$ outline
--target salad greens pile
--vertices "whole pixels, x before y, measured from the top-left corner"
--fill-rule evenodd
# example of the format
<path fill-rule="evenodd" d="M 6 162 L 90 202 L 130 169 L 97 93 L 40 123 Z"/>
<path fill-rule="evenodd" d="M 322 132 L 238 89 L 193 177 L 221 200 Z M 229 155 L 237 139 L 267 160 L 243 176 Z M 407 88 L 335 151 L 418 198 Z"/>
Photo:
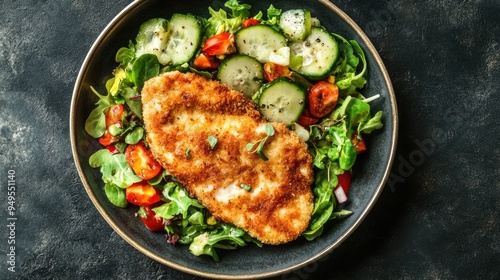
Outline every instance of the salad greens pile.
<path fill-rule="evenodd" d="M 308 136 L 307 143 L 312 156 L 315 173 L 314 182 L 312 188 L 314 196 L 314 208 L 310 224 L 303 236 L 308 240 L 312 240 L 321 234 L 327 221 L 346 217 L 353 212 L 338 207 L 334 191 L 338 184 L 338 175 L 351 171 L 357 157 L 357 152 L 352 139 L 371 132 L 382 127 L 382 110 L 372 116 L 368 102 L 374 98 L 366 99 L 359 91 L 366 83 L 364 76 L 368 67 L 363 50 L 355 40 L 348 40 L 337 34 L 332 34 L 339 46 L 339 56 L 327 79 L 332 79 L 339 88 L 339 99 L 333 112 L 307 128 Z M 89 160 L 90 167 L 101 169 L 104 190 L 111 203 L 119 207 L 127 207 L 126 189 L 131 185 L 142 181 L 126 160 L 125 151 L 127 147 L 145 140 L 140 93 L 145 81 L 162 73 L 175 70 L 183 72 L 192 72 L 215 79 L 217 74 L 213 71 L 196 69 L 190 62 L 178 64 L 162 64 L 156 54 L 146 53 L 137 55 L 144 37 L 149 35 L 146 22 L 134 42 L 130 41 L 128 46 L 118 49 L 115 59 L 118 65 L 105 85 L 106 95 L 102 94 L 91 88 L 98 99 L 96 107 L 86 119 L 85 130 L 93 137 L 99 139 L 108 131 L 114 143 L 94 153 Z M 192 198 L 180 183 L 167 170 L 162 170 L 159 174 L 146 181 L 161 193 L 161 202 L 151 206 L 153 212 L 162 219 L 168 242 L 173 244 L 177 243 L 189 245 L 189 250 L 195 255 L 208 255 L 218 260 L 216 249 L 233 249 L 252 243 L 262 246 L 262 244 L 242 230 L 217 220 L 196 199 Z M 203 29 L 201 43 L 214 35 L 223 32 L 235 32 L 242 28 L 242 21 L 251 18 L 280 32 L 279 18 L 283 11 L 271 5 L 267 10 L 265 17 L 262 11 L 251 17 L 250 4 L 241 4 L 236 0 L 230 0 L 224 3 L 227 10 L 223 9 L 215 10 L 209 6 L 210 18 L 195 17 Z M 123 105 L 125 109 L 119 124 L 107 126 L 107 110 L 116 105 Z M 259 142 L 250 144 L 246 149 L 261 153 L 266 138 Z M 167 20 L 153 19 L 148 23 L 164 27 L 163 32 L 167 29 Z M 145 217 L 145 207 L 139 206 L 139 217 Z M 274 131 L 266 126 L 266 134 L 271 137 Z M 202 51 L 198 48 L 197 55 Z"/>

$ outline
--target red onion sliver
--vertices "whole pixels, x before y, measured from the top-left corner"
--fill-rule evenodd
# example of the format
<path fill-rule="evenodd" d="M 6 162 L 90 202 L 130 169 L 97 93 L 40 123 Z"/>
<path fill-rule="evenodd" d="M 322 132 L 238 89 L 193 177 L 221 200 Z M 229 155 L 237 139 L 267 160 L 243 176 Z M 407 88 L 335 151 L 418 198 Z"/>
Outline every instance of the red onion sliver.
<path fill-rule="evenodd" d="M 337 187 L 334 191 L 334 193 L 336 197 L 339 204 L 341 204 L 347 201 L 348 199 L 342 187 Z"/>

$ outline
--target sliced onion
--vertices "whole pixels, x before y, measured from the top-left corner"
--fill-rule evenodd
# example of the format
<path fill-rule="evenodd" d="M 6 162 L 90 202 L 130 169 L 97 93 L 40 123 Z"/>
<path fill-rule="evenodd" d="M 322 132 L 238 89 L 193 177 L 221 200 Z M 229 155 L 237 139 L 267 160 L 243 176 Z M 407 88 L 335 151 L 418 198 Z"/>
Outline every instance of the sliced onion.
<path fill-rule="evenodd" d="M 338 186 L 334 191 L 334 193 L 339 204 L 341 204 L 347 202 L 348 199 L 342 187 Z"/>

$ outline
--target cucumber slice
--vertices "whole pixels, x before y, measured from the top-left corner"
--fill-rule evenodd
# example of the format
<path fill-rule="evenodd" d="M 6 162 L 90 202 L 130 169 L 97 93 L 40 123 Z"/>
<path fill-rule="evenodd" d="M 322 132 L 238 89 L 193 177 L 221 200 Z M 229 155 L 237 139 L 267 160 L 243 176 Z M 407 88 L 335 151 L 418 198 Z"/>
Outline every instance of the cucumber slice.
<path fill-rule="evenodd" d="M 165 48 L 166 54 L 170 56 L 172 65 L 179 65 L 188 62 L 195 55 L 200 43 L 202 35 L 202 28 L 198 20 L 192 15 L 174 14 L 169 23 L 169 31 L 170 35 L 167 46 Z"/>
<path fill-rule="evenodd" d="M 305 107 L 306 92 L 301 88 L 295 84 L 287 77 L 281 77 L 265 85 L 262 90 L 258 102 L 260 113 L 270 121 L 281 122 L 287 125 L 290 125 L 297 121 Z"/>
<path fill-rule="evenodd" d="M 311 15 L 309 11 L 304 9 L 295 9 L 291 10 L 288 10 L 282 13 L 280 18 L 279 25 L 283 31 L 286 38 L 292 41 L 302 41 L 310 34 L 311 30 L 312 21 L 311 20 Z"/>
<path fill-rule="evenodd" d="M 236 90 L 243 92 L 247 97 L 251 98 L 261 87 L 264 79 L 264 75 L 262 65 L 255 59 L 246 55 L 235 55 L 223 61 L 219 68 L 218 74 L 218 78 L 222 83 L 227 85 Z"/>
<path fill-rule="evenodd" d="M 159 62 L 163 65 L 169 64 L 178 65 L 189 61 L 195 54 L 200 44 L 202 32 L 202 27 L 196 18 L 191 15 L 174 14 L 169 23 L 166 19 L 158 18 L 151 19 L 141 25 L 136 40 L 136 58 L 144 54 L 153 54 L 157 56 Z"/>
<path fill-rule="evenodd" d="M 262 63 L 270 62 L 271 55 L 280 56 L 280 52 L 283 52 L 282 48 L 287 48 L 286 39 L 284 35 L 275 30 L 271 27 L 266 25 L 254 25 L 240 30 L 235 33 L 235 40 L 238 52 L 253 57 Z"/>
<path fill-rule="evenodd" d="M 302 61 L 294 70 L 310 79 L 317 80 L 321 79 L 327 76 L 333 67 L 339 55 L 339 49 L 338 44 L 332 35 L 322 27 L 312 27 L 309 36 L 302 42 L 295 42 L 290 45 L 291 57 L 301 57 Z"/>
<path fill-rule="evenodd" d="M 161 18 L 153 18 L 143 23 L 140 27 L 138 33 L 136 37 L 136 51 L 135 55 L 137 58 L 144 54 L 153 54 L 157 56 L 158 60 L 161 64 L 165 64 L 170 61 L 170 57 L 163 52 L 164 49 L 167 44 L 168 37 L 168 20 Z"/>

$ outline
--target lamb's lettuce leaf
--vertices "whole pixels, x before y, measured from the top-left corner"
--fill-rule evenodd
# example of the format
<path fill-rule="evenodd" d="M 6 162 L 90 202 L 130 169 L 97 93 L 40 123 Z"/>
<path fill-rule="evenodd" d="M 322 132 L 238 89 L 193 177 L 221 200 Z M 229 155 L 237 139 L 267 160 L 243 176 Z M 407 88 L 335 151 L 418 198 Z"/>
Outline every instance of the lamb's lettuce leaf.
<path fill-rule="evenodd" d="M 127 200 L 126 199 L 126 194 L 125 189 L 119 187 L 113 184 L 109 183 L 108 183 L 106 184 L 105 185 L 105 193 L 110 202 L 114 205 L 121 208 L 125 208 L 128 204 Z"/>

